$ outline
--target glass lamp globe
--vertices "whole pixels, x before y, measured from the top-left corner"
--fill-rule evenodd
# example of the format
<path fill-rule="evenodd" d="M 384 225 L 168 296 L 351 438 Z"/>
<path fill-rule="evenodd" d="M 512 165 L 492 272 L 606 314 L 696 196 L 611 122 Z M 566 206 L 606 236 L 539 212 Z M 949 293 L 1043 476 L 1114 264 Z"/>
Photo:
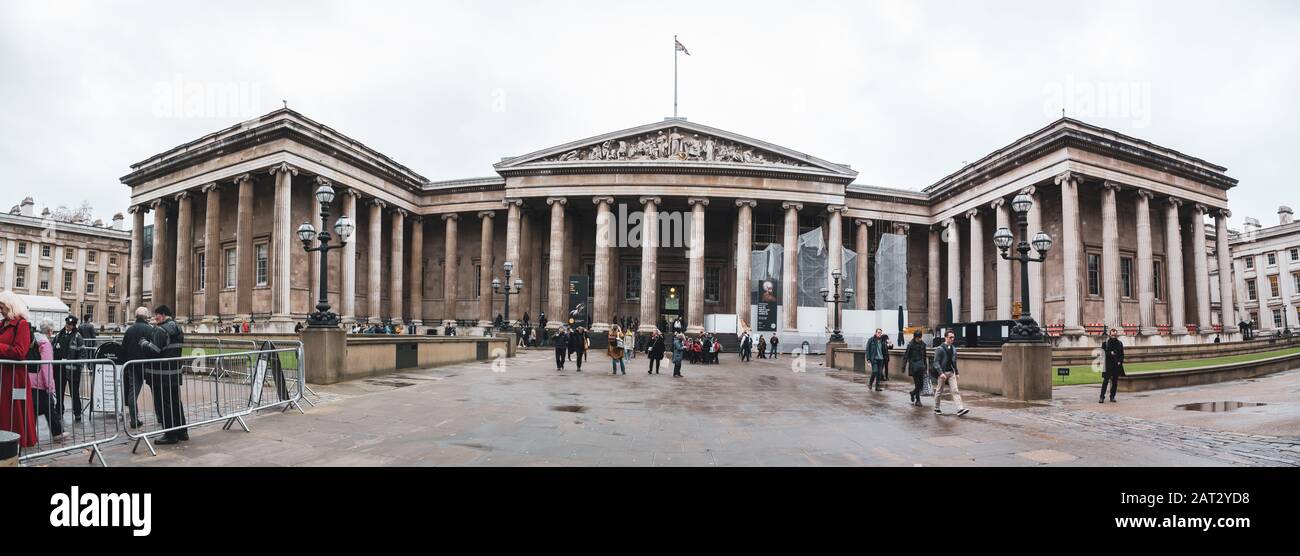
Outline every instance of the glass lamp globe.
<path fill-rule="evenodd" d="M 335 191 L 330 185 L 320 185 L 315 192 L 315 197 L 321 204 L 326 205 L 331 204 L 335 197 Z"/>
<path fill-rule="evenodd" d="M 993 239 L 995 246 L 1002 250 L 1005 250 L 1009 248 L 1013 242 L 1013 236 L 1011 231 L 1005 227 L 997 229 Z"/>
<path fill-rule="evenodd" d="M 1027 213 L 1032 208 L 1033 204 L 1032 197 L 1022 193 L 1013 198 L 1011 205 L 1013 210 L 1018 213 Z"/>
<path fill-rule="evenodd" d="M 1032 241 L 1032 244 L 1037 251 L 1041 254 L 1046 255 L 1053 245 L 1053 240 L 1047 233 L 1040 231 L 1035 236 Z"/>
<path fill-rule="evenodd" d="M 312 225 L 308 222 L 305 222 L 297 228 L 297 234 L 300 240 L 305 243 L 310 241 L 316 236 L 316 231 Z"/>

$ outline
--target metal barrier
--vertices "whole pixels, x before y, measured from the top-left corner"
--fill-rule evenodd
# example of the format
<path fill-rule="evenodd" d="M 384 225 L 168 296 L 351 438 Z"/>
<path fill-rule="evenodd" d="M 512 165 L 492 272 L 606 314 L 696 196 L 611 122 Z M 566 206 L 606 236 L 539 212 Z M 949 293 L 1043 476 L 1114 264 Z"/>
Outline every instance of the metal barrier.
<path fill-rule="evenodd" d="M 16 432 L 20 435 L 20 462 L 25 463 L 33 459 L 84 449 L 92 450 L 88 463 L 98 458 L 102 466 L 107 466 L 99 445 L 117 440 L 121 432 L 119 419 L 116 366 L 113 360 L 88 358 L 74 360 L 0 361 L 0 386 L 7 395 L 3 398 L 8 401 L 0 427 Z"/>

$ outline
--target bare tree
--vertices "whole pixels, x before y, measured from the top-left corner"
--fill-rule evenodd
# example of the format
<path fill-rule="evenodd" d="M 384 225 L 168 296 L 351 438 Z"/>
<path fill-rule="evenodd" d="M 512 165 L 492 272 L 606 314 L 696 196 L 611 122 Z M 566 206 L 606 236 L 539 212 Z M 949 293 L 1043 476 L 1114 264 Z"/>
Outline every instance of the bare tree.
<path fill-rule="evenodd" d="M 82 224 L 90 224 L 93 220 L 93 206 L 87 201 L 83 201 L 80 207 L 74 210 L 62 205 L 51 211 L 50 218 L 56 221 L 62 222 Z"/>

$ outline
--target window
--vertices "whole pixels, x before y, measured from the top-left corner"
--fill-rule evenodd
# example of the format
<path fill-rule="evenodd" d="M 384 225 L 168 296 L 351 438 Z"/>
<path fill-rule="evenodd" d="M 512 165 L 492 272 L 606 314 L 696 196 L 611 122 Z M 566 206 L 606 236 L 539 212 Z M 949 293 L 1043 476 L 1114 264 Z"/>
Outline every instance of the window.
<path fill-rule="evenodd" d="M 1121 280 L 1122 292 L 1122 297 L 1127 298 L 1133 298 L 1133 259 L 1125 257 L 1120 259 Z"/>
<path fill-rule="evenodd" d="M 1279 283 L 1279 279 L 1278 275 L 1269 275 L 1268 279 L 1270 287 L 1270 298 L 1277 298 L 1281 297 Z"/>
<path fill-rule="evenodd" d="M 224 280 L 224 288 L 229 289 L 235 288 L 237 275 L 237 265 L 236 250 L 233 248 L 228 248 L 224 250 L 225 271 Z"/>
<path fill-rule="evenodd" d="M 84 310 L 85 312 L 82 317 L 82 321 L 86 323 L 94 322 L 95 312 L 95 307 L 92 303 L 92 305 L 86 305 Z"/>
<path fill-rule="evenodd" d="M 107 277 L 107 282 L 108 294 L 111 296 L 115 296 L 118 294 L 117 283 L 117 275 L 113 274 L 109 274 Z M 110 311 L 110 314 L 113 314 L 113 311 Z"/>
<path fill-rule="evenodd" d="M 109 260 L 109 264 L 112 265 L 118 265 L 118 255 L 116 254 L 110 254 Z"/>
<path fill-rule="evenodd" d="M 641 279 L 641 270 L 639 266 L 625 266 L 625 300 L 634 301 L 640 299 Z"/>
<path fill-rule="evenodd" d="M 1300 292 L 1300 272 L 1295 272 L 1297 273 L 1292 273 L 1294 287 L 1293 288 L 1293 292 Z"/>
<path fill-rule="evenodd" d="M 96 289 L 96 282 L 97 274 L 92 272 L 87 272 L 85 278 L 85 294 L 94 294 Z"/>
<path fill-rule="evenodd" d="M 1254 268 L 1255 264 L 1254 263 L 1254 257 L 1248 257 L 1244 259 L 1244 265 L 1245 269 L 1249 270 Z"/>
<path fill-rule="evenodd" d="M 1101 295 L 1100 286 L 1100 255 L 1090 252 L 1087 256 L 1087 272 L 1088 294 L 1095 296 Z"/>
<path fill-rule="evenodd" d="M 1277 265 L 1277 258 L 1276 253 L 1267 253 L 1267 262 L 1268 266 L 1272 267 Z"/>
<path fill-rule="evenodd" d="M 255 246 L 256 272 L 256 285 L 260 286 L 264 286 L 268 285 L 269 266 L 268 251 L 268 244 L 259 244 Z"/>
<path fill-rule="evenodd" d="M 196 257 L 197 261 L 196 270 L 197 276 L 195 281 L 197 285 L 197 291 L 204 291 L 206 283 L 206 261 L 205 252 L 199 252 Z"/>
<path fill-rule="evenodd" d="M 65 270 L 63 273 L 63 287 L 62 291 L 65 293 L 73 293 L 74 271 L 70 270 Z"/>
<path fill-rule="evenodd" d="M 1156 260 L 1153 264 L 1153 278 L 1154 298 L 1157 300 L 1163 300 L 1163 285 L 1162 280 L 1163 272 L 1162 263 Z"/>
<path fill-rule="evenodd" d="M 87 253 L 87 260 L 89 263 L 93 263 L 97 262 L 97 251 L 89 250 Z"/>
<path fill-rule="evenodd" d="M 46 258 L 51 258 L 51 252 L 52 246 L 47 244 L 41 246 L 41 257 Z"/>
<path fill-rule="evenodd" d="M 480 298 L 482 294 L 481 287 L 481 282 L 482 268 L 481 264 L 474 264 L 473 280 L 474 298 L 476 299 Z"/>
<path fill-rule="evenodd" d="M 38 273 L 38 289 L 41 291 L 51 291 L 51 271 L 48 269 L 41 269 Z"/>
<path fill-rule="evenodd" d="M 1247 299 L 1250 301 L 1257 301 L 1257 284 L 1255 279 L 1245 280 L 1245 282 L 1247 289 Z"/>
<path fill-rule="evenodd" d="M 117 305 L 107 305 L 107 311 L 106 320 L 112 321 L 114 318 L 117 313 Z"/>
<path fill-rule="evenodd" d="M 63 249 L 64 255 L 64 261 L 73 261 L 75 258 L 75 254 L 76 250 L 74 248 L 66 247 Z"/>
<path fill-rule="evenodd" d="M 26 281 L 27 266 L 17 266 L 15 274 L 15 281 L 14 283 L 16 288 L 27 288 Z"/>
<path fill-rule="evenodd" d="M 1290 248 L 1290 261 L 1300 261 L 1300 248 Z"/>
<path fill-rule="evenodd" d="M 22 255 L 26 255 L 28 251 L 28 246 L 27 242 L 18 242 L 17 247 L 17 254 Z"/>
<path fill-rule="evenodd" d="M 706 302 L 712 303 L 716 303 L 720 302 L 721 279 L 721 267 L 706 267 L 704 278 L 704 298 Z"/>
<path fill-rule="evenodd" d="M 1248 317 L 1249 322 L 1254 323 L 1258 322 L 1258 315 L 1256 311 L 1252 311 L 1248 312 Z"/>
<path fill-rule="evenodd" d="M 1282 328 L 1282 313 L 1279 311 L 1274 311 L 1272 317 L 1273 315 L 1273 326 L 1276 330 Z"/>

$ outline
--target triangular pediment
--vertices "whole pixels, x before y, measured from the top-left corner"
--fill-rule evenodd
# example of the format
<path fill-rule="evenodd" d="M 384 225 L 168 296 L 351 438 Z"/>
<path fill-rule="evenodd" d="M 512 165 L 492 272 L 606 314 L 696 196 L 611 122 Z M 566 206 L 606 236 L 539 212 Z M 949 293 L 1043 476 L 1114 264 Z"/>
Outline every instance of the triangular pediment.
<path fill-rule="evenodd" d="M 857 173 L 846 166 L 825 161 L 784 147 L 680 119 L 668 119 L 659 122 L 576 141 L 505 160 L 495 165 L 498 172 L 539 168 L 585 168 L 607 166 L 705 167 L 811 173 L 852 179 Z"/>

